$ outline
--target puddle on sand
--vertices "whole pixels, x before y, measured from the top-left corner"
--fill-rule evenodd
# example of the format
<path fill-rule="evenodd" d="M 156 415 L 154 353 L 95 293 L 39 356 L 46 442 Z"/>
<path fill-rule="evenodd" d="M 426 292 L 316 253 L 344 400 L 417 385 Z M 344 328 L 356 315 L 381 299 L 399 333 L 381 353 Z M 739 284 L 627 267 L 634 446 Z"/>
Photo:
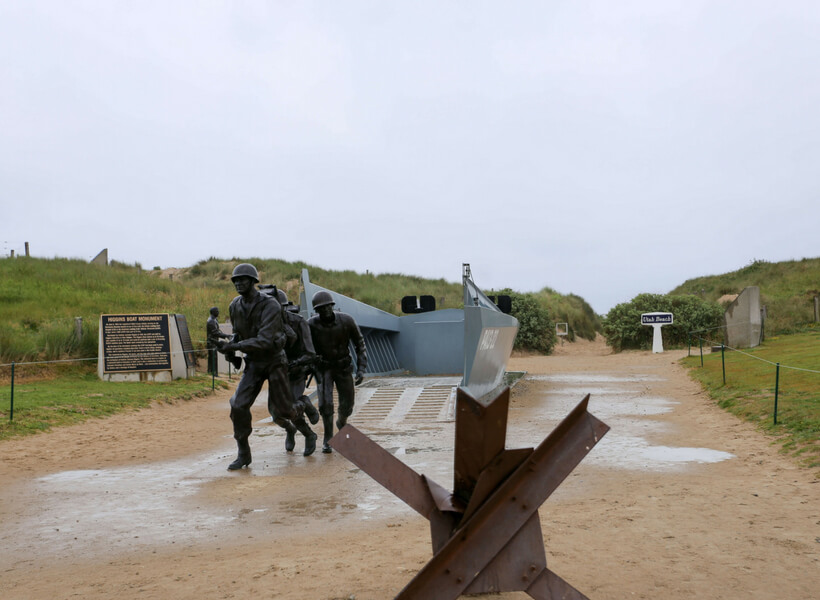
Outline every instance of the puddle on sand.
<path fill-rule="evenodd" d="M 673 447 L 651 445 L 642 437 L 619 434 L 613 435 L 614 430 L 610 430 L 589 455 L 583 461 L 589 464 L 613 468 L 639 470 L 662 471 L 676 470 L 690 463 L 714 463 L 733 458 L 733 454 L 706 448 Z"/>
<path fill-rule="evenodd" d="M 0 527 L 0 534 L 19 545 L 16 551 L 23 556 L 29 550 L 39 555 L 71 553 L 75 556 L 95 552 L 95 548 L 126 550 L 142 544 L 166 544 L 197 539 L 236 517 L 225 510 L 218 513 L 194 510 L 185 500 L 195 494 L 203 478 L 196 473 L 208 469 L 207 461 L 182 460 L 141 466 L 110 469 L 66 471 L 42 477 L 33 481 L 31 494 L 37 497 L 36 512 L 16 523 L 7 523 Z"/>
<path fill-rule="evenodd" d="M 409 507 L 339 455 L 315 455 L 307 460 L 299 453 L 285 454 L 280 444 L 281 434 L 266 426 L 254 430 L 254 461 L 250 468 L 229 474 L 224 468 L 234 455 L 232 450 L 159 463 L 102 469 L 65 471 L 31 480 L 15 497 L 37 499 L 16 511 L 17 519 L 0 521 L 0 544 L 15 561 L 70 555 L 76 557 L 132 551 L 139 546 L 158 547 L 172 544 L 183 545 L 210 538 L 235 535 L 239 528 L 299 523 L 309 528 L 318 518 L 338 522 L 349 520 L 360 521 L 413 513 Z M 452 449 L 441 449 L 442 429 L 452 440 L 452 424 L 414 432 L 410 439 L 407 431 L 370 433 L 373 439 L 416 470 L 449 487 L 452 476 Z M 335 477 L 337 481 L 320 497 L 313 492 Z M 219 497 L 226 490 L 235 497 L 231 502 Z M 412 438 L 412 448 L 404 443 Z M 407 454 L 419 450 L 415 457 Z"/>
<path fill-rule="evenodd" d="M 293 523 L 294 518 L 307 525 L 320 513 L 341 526 L 346 519 L 365 520 L 412 514 L 411 509 L 340 456 L 307 458 L 282 452 L 274 428 L 255 429 L 254 464 L 250 470 L 229 474 L 224 471 L 234 449 L 175 461 L 110 469 L 67 471 L 30 481 L 19 497 L 38 499 L 19 510 L 17 520 L 0 522 L 0 543 L 16 561 L 70 555 L 75 557 L 133 550 L 137 546 L 185 544 L 222 534 L 243 524 L 249 527 Z M 676 402 L 650 394 L 652 382 L 663 378 L 642 375 L 626 376 L 571 374 L 535 378 L 548 383 L 542 404 L 510 411 L 507 448 L 531 447 L 541 442 L 585 395 L 584 383 L 595 387 L 588 410 L 612 428 L 583 462 L 610 468 L 668 471 L 732 458 L 730 454 L 711 449 L 653 445 L 647 440 L 660 439 L 673 425 L 653 417 L 675 410 Z M 427 424 L 396 430 L 386 427 L 370 430 L 369 437 L 419 473 L 450 489 L 452 485 L 454 424 Z M 200 501 L 198 494 L 216 484 L 237 490 L 244 485 L 251 499 L 238 503 Z M 252 493 L 278 476 L 297 494 L 286 501 Z M 324 504 L 299 485 L 300 477 L 315 481 L 336 479 Z"/>
<path fill-rule="evenodd" d="M 711 463 L 719 462 L 733 457 L 734 455 L 726 452 L 702 448 L 673 447 L 661 446 L 650 446 L 643 450 L 642 454 L 646 457 L 652 460 L 670 463 L 684 462 Z"/>
<path fill-rule="evenodd" d="M 559 374 L 547 376 L 533 376 L 531 379 L 564 385 L 547 388 L 544 406 L 536 408 L 538 414 L 527 423 L 543 427 L 543 418 L 549 419 L 552 428 L 569 413 L 586 394 L 590 393 L 589 412 L 610 426 L 610 430 L 584 460 L 584 464 L 594 464 L 611 468 L 660 471 L 681 469 L 691 464 L 713 463 L 733 458 L 733 454 L 707 448 L 675 447 L 651 444 L 648 439 L 657 437 L 670 430 L 671 424 L 650 418 L 671 412 L 679 402 L 648 394 L 646 382 L 663 381 L 662 377 L 639 375 L 626 377 L 577 374 Z M 515 432 L 514 425 L 509 433 L 518 441 L 528 434 L 524 431 Z M 593 388 L 583 386 L 587 382 L 598 384 Z"/>

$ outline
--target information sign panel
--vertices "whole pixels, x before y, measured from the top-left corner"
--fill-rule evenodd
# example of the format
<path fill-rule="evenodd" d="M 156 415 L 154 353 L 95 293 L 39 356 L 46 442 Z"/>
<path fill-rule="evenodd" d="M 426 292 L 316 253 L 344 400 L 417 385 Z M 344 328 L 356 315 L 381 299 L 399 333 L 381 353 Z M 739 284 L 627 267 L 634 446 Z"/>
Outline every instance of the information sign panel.
<path fill-rule="evenodd" d="M 101 315 L 101 331 L 104 367 L 104 373 L 171 370 L 170 336 L 169 331 L 169 314 L 129 314 L 127 315 Z"/>
<path fill-rule="evenodd" d="M 175 318 L 185 359 L 186 367 L 196 367 L 196 358 L 194 354 L 194 348 L 187 324 L 187 320 L 184 314 L 176 314 Z"/>

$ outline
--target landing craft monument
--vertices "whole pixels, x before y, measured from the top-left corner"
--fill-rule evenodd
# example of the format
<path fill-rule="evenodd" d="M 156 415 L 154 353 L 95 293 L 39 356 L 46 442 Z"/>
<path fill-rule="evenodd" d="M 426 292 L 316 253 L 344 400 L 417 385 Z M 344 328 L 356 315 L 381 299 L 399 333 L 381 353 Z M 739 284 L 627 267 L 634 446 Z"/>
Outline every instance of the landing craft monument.
<path fill-rule="evenodd" d="M 435 310 L 435 300 L 428 296 L 428 302 L 407 302 L 410 314 L 396 316 L 311 282 L 306 268 L 302 273 L 301 311 L 305 318 L 309 318 L 308 299 L 321 290 L 330 293 L 337 308 L 354 317 L 362 332 L 368 352 L 367 376 L 388 375 L 406 372 L 416 375 L 463 375 L 462 385 L 476 398 L 480 397 L 501 385 L 507 360 L 510 355 L 518 328 L 518 321 L 482 292 L 473 280 L 470 265 L 465 263 L 462 267 L 463 299 L 464 308 Z"/>

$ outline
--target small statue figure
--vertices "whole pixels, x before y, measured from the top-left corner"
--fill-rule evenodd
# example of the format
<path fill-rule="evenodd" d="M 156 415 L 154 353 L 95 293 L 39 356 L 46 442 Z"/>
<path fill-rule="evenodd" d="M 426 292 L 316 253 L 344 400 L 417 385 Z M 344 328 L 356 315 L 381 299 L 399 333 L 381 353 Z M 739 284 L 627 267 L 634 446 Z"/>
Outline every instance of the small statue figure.
<path fill-rule="evenodd" d="M 248 439 L 252 431 L 252 421 L 251 408 L 265 381 L 268 381 L 268 409 L 272 417 L 280 416 L 289 420 L 306 437 L 305 456 L 312 454 L 315 449 L 317 436 L 306 423 L 301 410 L 294 406 L 287 373 L 287 358 L 284 351 L 286 338 L 282 310 L 277 301 L 259 292 L 254 285 L 260 281 L 256 267 L 246 262 L 236 266 L 232 274 L 232 280 L 239 295 L 231 302 L 229 310 L 234 332 L 231 342 L 221 343 L 220 352 L 242 351 L 245 355 L 245 369 L 230 402 L 230 414 L 238 449 L 237 458 L 228 466 L 228 470 L 237 470 L 251 464 L 251 453 Z"/>
<path fill-rule="evenodd" d="M 221 331 L 218 320 L 219 312 L 218 307 L 213 307 L 209 311 L 210 315 L 206 323 L 206 347 L 208 351 L 208 373 L 212 373 L 218 375 L 218 358 L 216 352 L 221 340 L 230 338 L 231 336 Z"/>
<path fill-rule="evenodd" d="M 330 293 L 322 290 L 313 295 L 312 302 L 313 308 L 318 314 L 311 317 L 308 322 L 317 356 L 316 371 L 319 410 L 324 426 L 323 453 L 332 453 L 329 441 L 333 436 L 333 419 L 334 409 L 332 391 L 335 384 L 339 401 L 339 416 L 335 426 L 342 428 L 353 411 L 355 396 L 355 386 L 360 384 L 363 380 L 367 362 L 365 343 L 360 330 L 353 317 L 345 313 L 334 311 L 335 303 Z M 356 369 L 355 380 L 353 374 L 353 361 L 348 348 L 352 342 L 356 355 Z"/>

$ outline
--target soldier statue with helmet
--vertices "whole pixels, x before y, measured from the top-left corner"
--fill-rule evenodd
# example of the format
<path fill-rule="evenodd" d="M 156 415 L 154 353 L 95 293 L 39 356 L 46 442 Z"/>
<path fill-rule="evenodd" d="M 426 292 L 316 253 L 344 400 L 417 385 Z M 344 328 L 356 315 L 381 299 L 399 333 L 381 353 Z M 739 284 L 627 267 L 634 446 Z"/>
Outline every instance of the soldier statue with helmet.
<path fill-rule="evenodd" d="M 366 368 L 367 360 L 365 342 L 360 330 L 352 316 L 334 310 L 335 302 L 329 292 L 322 290 L 314 294 L 312 301 L 313 310 L 318 314 L 311 317 L 308 322 L 317 357 L 316 364 L 316 374 L 318 390 L 318 404 L 324 427 L 323 454 L 332 452 L 329 442 L 333 435 L 333 419 L 334 409 L 332 392 L 335 384 L 339 402 L 337 427 L 341 429 L 353 411 L 355 396 L 355 386 L 362 382 Z M 356 355 L 355 380 L 353 361 L 348 347 L 352 342 Z"/>
<path fill-rule="evenodd" d="M 289 302 L 285 292 L 273 285 L 259 285 L 260 292 L 275 295 L 283 311 L 283 316 L 287 338 L 285 350 L 288 361 L 288 375 L 294 403 L 303 410 L 312 425 L 318 423 L 319 413 L 305 392 L 308 377 L 313 371 L 313 366 L 316 356 L 309 327 L 306 320 L 298 313 L 298 306 L 294 307 L 293 303 Z M 290 421 L 278 415 L 273 417 L 273 422 L 286 430 L 285 448 L 287 452 L 291 452 L 295 447 L 295 437 L 296 429 Z"/>
<path fill-rule="evenodd" d="M 215 306 L 209 310 L 209 317 L 206 323 L 206 347 L 208 351 L 208 373 L 212 373 L 218 375 L 218 363 L 216 353 L 220 340 L 224 339 L 228 339 L 232 336 L 221 331 L 218 319 L 219 315 L 219 308 Z"/>
<path fill-rule="evenodd" d="M 238 449 L 237 458 L 228 466 L 228 470 L 236 470 L 251 464 L 251 453 L 248 439 L 252 431 L 251 407 L 266 380 L 268 383 L 268 409 L 272 416 L 280 416 L 290 421 L 306 437 L 305 457 L 313 453 L 317 437 L 305 421 L 301 410 L 294 406 L 287 373 L 287 358 L 284 350 L 286 339 L 282 308 L 276 300 L 259 292 L 255 286 L 259 281 L 258 271 L 252 264 L 242 263 L 234 268 L 231 279 L 238 294 L 230 304 L 229 311 L 234 334 L 231 340 L 220 345 L 219 350 L 224 353 L 239 351 L 245 353 L 245 369 L 230 402 L 230 414 Z"/>

